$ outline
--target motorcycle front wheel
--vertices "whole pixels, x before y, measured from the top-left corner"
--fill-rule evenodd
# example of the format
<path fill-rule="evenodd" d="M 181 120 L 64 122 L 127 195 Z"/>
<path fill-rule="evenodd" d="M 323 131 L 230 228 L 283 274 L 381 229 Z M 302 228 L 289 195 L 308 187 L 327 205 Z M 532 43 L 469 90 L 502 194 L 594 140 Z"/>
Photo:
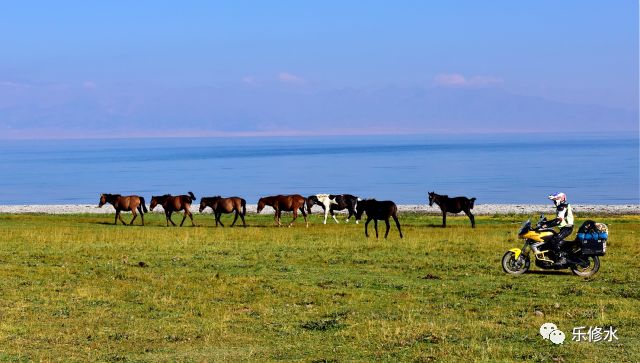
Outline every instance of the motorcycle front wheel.
<path fill-rule="evenodd" d="M 529 257 L 525 255 L 521 255 L 520 259 L 515 259 L 515 252 L 509 251 L 505 253 L 502 259 L 502 265 L 503 269 L 506 273 L 513 274 L 522 274 L 528 271 L 530 267 L 530 261 Z"/>
<path fill-rule="evenodd" d="M 572 273 L 579 276 L 584 277 L 589 277 L 595 274 L 599 269 L 600 265 L 599 256 L 587 256 L 582 258 L 584 263 L 573 265 L 571 268 Z"/>

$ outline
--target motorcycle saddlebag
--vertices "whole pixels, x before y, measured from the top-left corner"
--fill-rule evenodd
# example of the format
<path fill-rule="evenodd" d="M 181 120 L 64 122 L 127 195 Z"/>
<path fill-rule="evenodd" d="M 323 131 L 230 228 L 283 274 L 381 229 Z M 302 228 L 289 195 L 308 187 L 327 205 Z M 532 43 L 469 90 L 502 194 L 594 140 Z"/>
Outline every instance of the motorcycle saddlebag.
<path fill-rule="evenodd" d="M 579 229 L 577 235 L 577 239 L 580 244 L 582 253 L 583 255 L 592 256 L 604 256 L 606 252 L 606 245 L 608 237 L 608 230 L 605 225 L 599 223 L 596 229 L 596 223 L 592 221 L 586 221 Z"/>

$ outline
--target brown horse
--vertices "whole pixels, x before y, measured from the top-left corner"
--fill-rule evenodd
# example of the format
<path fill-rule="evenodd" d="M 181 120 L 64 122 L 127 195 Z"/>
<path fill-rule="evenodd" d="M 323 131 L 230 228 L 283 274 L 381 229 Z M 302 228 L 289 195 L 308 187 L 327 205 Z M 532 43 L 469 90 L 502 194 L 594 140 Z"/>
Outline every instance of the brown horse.
<path fill-rule="evenodd" d="M 378 201 L 374 199 L 366 199 L 357 202 L 355 219 L 357 221 L 361 219 L 363 213 L 367 213 L 367 219 L 365 223 L 365 236 L 369 237 L 367 228 L 370 221 L 373 220 L 376 234 L 376 238 L 378 238 L 377 220 L 384 220 L 386 225 L 386 230 L 384 238 L 387 238 L 390 228 L 389 218 L 393 218 L 399 232 L 400 238 L 403 238 L 403 236 L 398 218 L 398 209 L 396 204 L 392 201 Z"/>
<path fill-rule="evenodd" d="M 188 195 L 171 196 L 169 193 L 162 196 L 152 196 L 150 206 L 150 210 L 153 210 L 157 205 L 161 205 L 164 209 L 168 227 L 170 221 L 173 226 L 177 226 L 171 219 L 171 213 L 184 210 L 184 215 L 180 226 L 182 226 L 188 215 L 191 220 L 193 226 L 195 226 L 190 208 L 192 202 L 196 200 L 195 196 L 192 192 L 188 192 Z"/>
<path fill-rule="evenodd" d="M 289 224 L 289 228 L 294 222 L 298 215 L 298 210 L 300 210 L 304 218 L 307 227 L 308 227 L 307 214 L 304 209 L 306 202 L 306 198 L 297 194 L 292 195 L 279 195 L 260 198 L 257 207 L 257 213 L 261 212 L 265 205 L 270 206 L 275 209 L 275 214 L 274 218 L 278 225 L 281 226 L 281 211 L 293 211 L 293 219 Z"/>
<path fill-rule="evenodd" d="M 144 213 L 148 212 L 146 207 L 144 198 L 136 195 L 126 196 L 122 196 L 119 194 L 101 194 L 99 205 L 98 207 L 101 207 L 107 203 L 112 204 L 116 211 L 114 224 L 117 224 L 119 218 L 123 225 L 127 225 L 121 217 L 121 211 L 131 211 L 133 215 L 133 218 L 129 224 L 132 225 L 137 216 L 136 209 L 140 212 L 143 227 L 144 225 Z"/>
<path fill-rule="evenodd" d="M 471 222 L 472 228 L 475 228 L 475 221 L 474 216 L 471 212 L 471 209 L 473 209 L 476 198 L 458 197 L 450 198 L 446 195 L 439 195 L 434 192 L 428 192 L 429 206 L 432 206 L 434 202 L 440 207 L 443 218 L 442 228 L 446 227 L 446 213 L 458 213 L 462 211 L 468 216 Z"/>
<path fill-rule="evenodd" d="M 228 214 L 235 211 L 235 216 L 231 226 L 232 228 L 236 222 L 239 214 L 243 223 L 243 227 L 247 227 L 244 218 L 246 214 L 246 203 L 245 199 L 238 197 L 223 198 L 219 195 L 214 197 L 205 197 L 201 198 L 199 211 L 201 214 L 205 208 L 210 207 L 213 211 L 217 228 L 218 222 L 223 228 L 224 226 L 220 219 L 222 213 Z"/>

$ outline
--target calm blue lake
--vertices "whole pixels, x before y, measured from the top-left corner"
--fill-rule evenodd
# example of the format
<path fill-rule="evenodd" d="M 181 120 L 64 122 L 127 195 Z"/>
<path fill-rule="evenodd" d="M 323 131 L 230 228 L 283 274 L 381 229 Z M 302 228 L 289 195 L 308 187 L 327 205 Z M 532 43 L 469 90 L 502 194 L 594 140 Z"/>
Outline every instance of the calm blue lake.
<path fill-rule="evenodd" d="M 351 193 L 359 196 L 393 200 L 400 204 L 426 203 L 426 191 L 435 191 L 442 194 L 476 196 L 478 203 L 547 203 L 546 196 L 551 192 L 564 191 L 572 203 L 617 204 L 639 204 L 639 135 L 614 134 L 582 135 L 499 134 L 495 135 L 452 135 L 220 138 L 0 141 L 0 204 L 97 204 L 100 193 L 140 194 L 146 197 L 163 193 L 182 194 L 192 190 L 197 197 L 217 195 L 245 197 L 252 204 L 261 196 L 279 194 Z"/>

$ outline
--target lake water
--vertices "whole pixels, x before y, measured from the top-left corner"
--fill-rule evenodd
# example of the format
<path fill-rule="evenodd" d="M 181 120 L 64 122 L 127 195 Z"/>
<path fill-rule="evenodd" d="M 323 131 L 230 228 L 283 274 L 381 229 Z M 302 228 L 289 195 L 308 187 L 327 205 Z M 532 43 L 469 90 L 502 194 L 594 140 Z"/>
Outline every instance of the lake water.
<path fill-rule="evenodd" d="M 635 134 L 585 135 L 497 134 L 490 135 L 339 136 L 319 137 L 215 138 L 88 140 L 56 140 L 0 141 L 0 204 L 97 204 L 100 193 L 140 194 L 146 197 L 165 193 L 180 194 L 193 191 L 197 197 L 218 195 L 243 197 L 254 204 L 261 195 L 284 194 L 349 193 L 364 197 L 393 200 L 400 204 L 425 204 L 427 190 L 443 194 L 475 196 L 478 203 L 547 203 L 546 196 L 559 190 L 567 193 L 572 203 L 607 204 L 639 204 L 639 138 Z"/>

